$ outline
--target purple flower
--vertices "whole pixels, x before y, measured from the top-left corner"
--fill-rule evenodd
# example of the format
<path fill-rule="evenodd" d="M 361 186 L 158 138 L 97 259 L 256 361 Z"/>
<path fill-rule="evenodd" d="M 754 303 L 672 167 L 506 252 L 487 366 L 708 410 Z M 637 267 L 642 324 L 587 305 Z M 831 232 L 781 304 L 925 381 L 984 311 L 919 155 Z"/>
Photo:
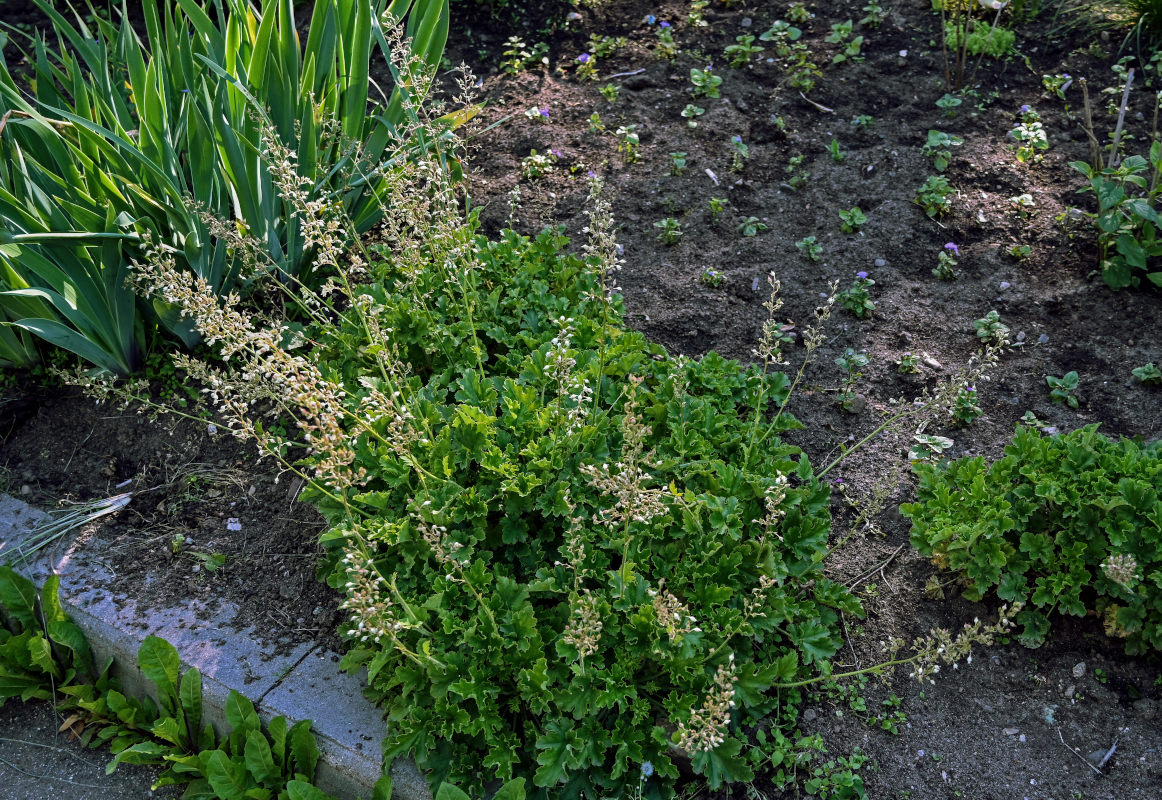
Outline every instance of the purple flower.
<path fill-rule="evenodd" d="M 587 177 L 590 178 L 596 178 L 597 176 L 596 172 L 590 169 L 587 173 Z"/>
<path fill-rule="evenodd" d="M 1027 103 L 1020 106 L 1019 112 L 1023 114 L 1030 112 L 1030 107 Z"/>
<path fill-rule="evenodd" d="M 671 28 L 671 24 L 666 21 L 662 21 L 658 23 L 660 28 Z"/>
<path fill-rule="evenodd" d="M 651 762 L 647 761 L 641 765 L 641 774 L 644 778 L 648 778 L 654 774 L 654 768 Z"/>
<path fill-rule="evenodd" d="M 833 484 L 842 484 L 844 480 L 840 477 L 838 477 L 833 480 Z"/>
<path fill-rule="evenodd" d="M 539 109 L 539 112 L 542 117 L 548 119 L 550 114 L 548 107 Z"/>
<path fill-rule="evenodd" d="M 590 55 L 587 53 L 582 53 L 577 57 L 576 61 L 583 64 L 588 63 L 590 59 Z"/>
<path fill-rule="evenodd" d="M 944 245 L 944 249 L 949 251 L 956 255 L 960 255 L 958 246 L 954 242 L 949 242 Z"/>
<path fill-rule="evenodd" d="M 975 387 L 971 386 L 966 386 L 965 391 L 970 393 L 975 392 Z"/>
<path fill-rule="evenodd" d="M 855 274 L 858 279 L 865 280 L 868 278 L 868 273 L 865 271 L 860 271 Z"/>
<path fill-rule="evenodd" d="M 550 153 L 555 157 L 557 158 L 561 158 L 562 156 L 562 152 L 557 149 L 550 149 Z"/>
<path fill-rule="evenodd" d="M 657 20 L 656 15 L 649 14 L 643 19 L 647 25 L 653 25 Z"/>

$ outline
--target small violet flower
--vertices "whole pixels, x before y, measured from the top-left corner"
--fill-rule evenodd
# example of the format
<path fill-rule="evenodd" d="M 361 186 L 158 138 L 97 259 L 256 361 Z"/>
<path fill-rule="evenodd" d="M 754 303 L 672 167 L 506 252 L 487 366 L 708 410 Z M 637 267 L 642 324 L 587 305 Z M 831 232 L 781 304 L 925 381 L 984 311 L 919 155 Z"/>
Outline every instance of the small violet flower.
<path fill-rule="evenodd" d="M 543 118 L 548 119 L 550 115 L 550 110 L 547 107 L 539 109 L 539 113 Z"/>
<path fill-rule="evenodd" d="M 652 25 L 656 23 L 657 19 L 655 15 L 649 14 L 644 18 L 644 22 L 648 25 Z"/>
<path fill-rule="evenodd" d="M 553 156 L 559 159 L 563 157 L 560 150 L 554 148 L 549 151 Z"/>
<path fill-rule="evenodd" d="M 654 774 L 654 768 L 651 762 L 646 761 L 641 766 L 641 774 L 643 778 L 648 778 Z"/>
<path fill-rule="evenodd" d="M 662 28 L 670 28 L 671 24 L 669 22 L 665 21 L 661 21 L 660 23 L 659 21 L 659 27 Z"/>
<path fill-rule="evenodd" d="M 868 273 L 865 271 L 860 271 L 855 274 L 858 279 L 864 280 L 868 278 Z"/>
<path fill-rule="evenodd" d="M 959 249 L 957 245 L 953 242 L 949 242 L 944 245 L 944 249 L 950 251 L 955 255 L 959 255 Z"/>
<path fill-rule="evenodd" d="M 1030 106 L 1027 104 L 1022 104 L 1019 109 L 1020 113 L 1024 114 L 1030 112 Z"/>
<path fill-rule="evenodd" d="M 590 59 L 590 55 L 587 53 L 581 53 L 576 59 L 576 61 L 583 64 L 588 63 Z"/>

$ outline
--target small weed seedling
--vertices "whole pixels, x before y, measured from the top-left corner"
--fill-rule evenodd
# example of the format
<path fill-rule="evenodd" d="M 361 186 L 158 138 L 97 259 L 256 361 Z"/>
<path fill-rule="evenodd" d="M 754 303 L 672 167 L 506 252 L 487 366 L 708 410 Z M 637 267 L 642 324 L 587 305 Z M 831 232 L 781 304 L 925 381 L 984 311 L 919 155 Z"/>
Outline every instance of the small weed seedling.
<path fill-rule="evenodd" d="M 706 113 L 705 109 L 691 104 L 687 104 L 682 111 L 681 114 L 687 121 L 688 128 L 695 128 L 699 125 L 697 118 Z"/>
<path fill-rule="evenodd" d="M 1050 390 L 1051 399 L 1055 402 L 1067 404 L 1071 409 L 1078 409 L 1079 403 L 1075 395 L 1079 382 L 1079 377 L 1077 371 L 1069 371 L 1063 377 L 1046 376 L 1046 380 Z"/>
<path fill-rule="evenodd" d="M 743 171 L 746 159 L 749 158 L 749 146 L 743 142 L 741 136 L 736 135 L 731 138 L 732 158 L 731 171 L 738 173 Z"/>
<path fill-rule="evenodd" d="M 921 151 L 924 155 L 933 159 L 934 168 L 939 172 L 943 173 L 950 163 L 952 157 L 951 148 L 960 146 L 964 143 L 962 138 L 939 130 L 929 130 L 926 142 Z"/>
<path fill-rule="evenodd" d="M 946 92 L 940 99 L 936 101 L 936 106 L 942 111 L 942 115 L 946 118 L 951 119 L 957 117 L 957 108 L 963 103 L 962 99 Z"/>
<path fill-rule="evenodd" d="M 788 175 L 786 183 L 787 187 L 796 191 L 804 187 L 810 177 L 810 173 L 803 165 L 806 157 L 802 153 L 789 158 L 785 171 Z"/>
<path fill-rule="evenodd" d="M 788 17 L 792 22 L 804 23 L 809 21 L 814 18 L 814 14 L 807 10 L 806 5 L 802 2 L 795 2 L 790 5 L 788 9 Z"/>
<path fill-rule="evenodd" d="M 974 386 L 966 386 L 956 397 L 950 413 L 955 423 L 961 426 L 966 426 L 982 416 L 983 412 L 978 403 L 977 393 Z"/>
<path fill-rule="evenodd" d="M 626 37 L 619 37 L 591 35 L 588 42 L 588 50 L 594 57 L 603 59 L 611 57 L 620 49 L 626 45 L 628 41 Z"/>
<path fill-rule="evenodd" d="M 760 40 L 774 42 L 777 55 L 781 58 L 786 58 L 791 55 L 792 51 L 791 43 L 796 42 L 802 36 L 802 30 L 785 21 L 777 20 L 767 31 L 760 35 Z"/>
<path fill-rule="evenodd" d="M 596 59 L 592 57 L 589 53 L 582 53 L 575 59 L 576 67 L 576 74 L 579 80 L 595 81 L 599 78 L 596 66 Z"/>
<path fill-rule="evenodd" d="M 673 30 L 672 26 L 669 22 L 661 21 L 655 35 L 657 40 L 654 50 L 658 57 L 668 60 L 672 60 L 678 55 L 679 51 L 678 47 L 673 38 Z"/>
<path fill-rule="evenodd" d="M 1031 253 L 1031 245 L 1023 245 L 1015 244 L 1006 249 L 1006 254 L 1016 260 L 1023 260 L 1029 257 Z"/>
<path fill-rule="evenodd" d="M 846 376 L 837 396 L 837 401 L 844 410 L 851 412 L 856 408 L 857 395 L 853 389 L 862 376 L 861 369 L 868 364 L 869 359 L 865 351 L 856 352 L 849 347 L 842 356 L 835 358 L 834 363 L 846 371 Z"/>
<path fill-rule="evenodd" d="M 711 220 L 712 224 L 717 225 L 721 214 L 730 203 L 726 198 L 719 198 L 711 197 L 708 202 L 708 206 L 711 216 Z"/>
<path fill-rule="evenodd" d="M 693 86 L 692 94 L 694 98 L 704 97 L 713 99 L 721 97 L 719 88 L 722 82 L 721 76 L 715 75 L 711 66 L 703 68 L 690 68 L 690 79 Z"/>
<path fill-rule="evenodd" d="M 752 57 L 763 52 L 765 48 L 754 45 L 755 36 L 747 34 L 736 36 L 736 44 L 727 46 L 724 53 L 728 57 L 730 67 L 735 69 L 750 65 Z"/>
<path fill-rule="evenodd" d="M 1027 105 L 1022 105 L 1018 117 L 1018 122 L 1009 132 L 1007 136 L 1017 144 L 1015 155 L 1018 161 L 1022 163 L 1040 160 L 1041 154 L 1049 148 L 1049 144 L 1045 130 L 1038 114 Z"/>
<path fill-rule="evenodd" d="M 860 114 L 853 118 L 850 123 L 853 127 L 862 128 L 867 128 L 874 124 L 875 120 L 873 116 L 865 114 Z"/>
<path fill-rule="evenodd" d="M 858 232 L 867 221 L 867 217 L 859 207 L 854 207 L 845 211 L 839 211 L 838 214 L 841 220 L 841 231 L 845 233 L 853 233 Z"/>
<path fill-rule="evenodd" d="M 547 107 L 541 108 L 534 106 L 527 109 L 524 113 L 525 117 L 531 121 L 545 123 L 550 122 L 550 112 Z"/>
<path fill-rule="evenodd" d="M 1162 371 L 1152 362 L 1132 370 L 1132 374 L 1144 385 L 1162 385 Z"/>
<path fill-rule="evenodd" d="M 559 151 L 554 149 L 542 154 L 534 149 L 522 161 L 522 171 L 524 176 L 531 180 L 537 179 L 552 171 L 560 155 Z"/>
<path fill-rule="evenodd" d="M 909 351 L 905 351 L 895 363 L 897 368 L 897 373 L 905 375 L 919 374 L 919 357 Z"/>
<path fill-rule="evenodd" d="M 868 289 L 876 284 L 865 271 L 856 272 L 856 277 L 850 287 L 839 293 L 837 299 L 840 305 L 859 319 L 865 319 L 870 317 L 875 308 L 874 302 L 870 300 Z"/>
<path fill-rule="evenodd" d="M 837 139 L 833 138 L 830 143 L 829 147 L 829 151 L 832 158 L 836 163 L 841 163 L 846 159 L 846 154 L 841 151 L 839 143 Z"/>
<path fill-rule="evenodd" d="M 618 152 L 622 154 L 624 163 L 628 164 L 635 163 L 638 159 L 638 153 L 640 145 L 640 137 L 636 130 L 636 125 L 620 126 L 615 133 L 619 137 Z"/>
<path fill-rule="evenodd" d="M 615 103 L 620 98 L 620 86 L 613 84 L 606 84 L 599 90 L 602 96 L 611 104 Z"/>
<path fill-rule="evenodd" d="M 914 465 L 920 463 L 937 463 L 943 458 L 942 454 L 954 445 L 954 441 L 947 437 L 932 435 L 918 434 L 913 436 L 913 444 L 908 453 L 909 461 Z"/>
<path fill-rule="evenodd" d="M 1065 92 L 1073 83 L 1071 76 L 1067 73 L 1052 75 L 1042 75 L 1042 86 L 1048 93 L 1063 101 L 1066 101 Z M 1064 106 L 1068 112 L 1068 103 Z"/>
<path fill-rule="evenodd" d="M 884 19 L 886 15 L 885 11 L 877 0 L 869 0 L 868 4 L 861 9 L 866 15 L 860 20 L 860 24 L 873 29 L 877 29 Z"/>
<path fill-rule="evenodd" d="M 813 262 L 817 262 L 821 261 L 823 247 L 817 241 L 816 237 L 812 234 L 794 243 L 806 259 Z"/>
<path fill-rule="evenodd" d="M 599 112 L 595 111 L 589 116 L 589 129 L 590 133 L 596 134 L 605 132 L 606 129 Z"/>
<path fill-rule="evenodd" d="M 723 282 L 724 278 L 720 273 L 711 268 L 706 268 L 700 276 L 700 281 L 705 285 L 711 288 L 718 288 Z"/>
<path fill-rule="evenodd" d="M 758 233 L 766 230 L 767 226 L 757 217 L 753 216 L 749 216 L 738 225 L 737 231 L 747 238 L 754 237 Z"/>
<path fill-rule="evenodd" d="M 654 227 L 659 228 L 660 232 L 656 238 L 660 241 L 667 245 L 672 245 L 676 244 L 682 235 L 681 224 L 676 218 L 668 217 L 654 223 Z"/>
<path fill-rule="evenodd" d="M 687 164 L 687 153 L 683 151 L 678 151 L 669 153 L 670 161 L 670 174 L 677 177 L 684 174 Z"/>
<path fill-rule="evenodd" d="M 539 42 L 531 48 L 518 36 L 512 36 L 507 40 L 500 64 L 502 70 L 508 74 L 515 75 L 537 64 L 548 67 L 548 44 L 544 42 Z"/>
<path fill-rule="evenodd" d="M 973 323 L 977 337 L 984 343 L 1002 346 L 1008 343 L 1009 328 L 1001 322 L 997 311 L 991 309 L 985 317 L 975 320 Z"/>
<path fill-rule="evenodd" d="M 932 275 L 940 280 L 951 281 L 956 279 L 955 267 L 959 264 L 955 257 L 959 255 L 959 247 L 954 243 L 948 242 L 938 255 L 938 265 L 931 271 Z"/>
<path fill-rule="evenodd" d="M 1020 219 L 1026 220 L 1032 217 L 1036 212 L 1036 204 L 1034 199 L 1031 194 L 1026 193 L 1008 198 L 1010 207 Z"/>
<path fill-rule="evenodd" d="M 931 219 L 948 213 L 951 208 L 951 197 L 956 193 L 947 178 L 942 175 L 932 175 L 918 189 L 914 200 Z"/>

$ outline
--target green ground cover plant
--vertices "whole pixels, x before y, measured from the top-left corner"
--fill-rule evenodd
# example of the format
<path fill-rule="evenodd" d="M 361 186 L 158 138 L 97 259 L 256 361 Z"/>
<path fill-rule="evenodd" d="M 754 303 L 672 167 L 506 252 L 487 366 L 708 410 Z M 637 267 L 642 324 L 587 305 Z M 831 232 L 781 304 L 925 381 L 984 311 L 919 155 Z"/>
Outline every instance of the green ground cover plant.
<path fill-rule="evenodd" d="M 1092 612 L 1101 617 L 1108 635 L 1124 639 L 1126 653 L 1138 654 L 1162 649 L 1162 585 L 1162 446 L 1107 438 L 1089 426 L 1065 435 L 1045 436 L 1032 427 L 1019 427 L 1001 459 L 990 464 L 983 458 L 964 458 L 944 464 L 916 463 L 913 468 L 919 480 L 917 502 L 901 505 L 901 511 L 912 520 L 911 543 L 941 567 L 961 574 L 965 597 L 977 601 L 993 590 L 1003 601 L 1024 603 L 1015 620 L 1024 627 L 1019 638 L 1030 647 L 1044 643 L 1054 611 L 1079 617 Z"/>

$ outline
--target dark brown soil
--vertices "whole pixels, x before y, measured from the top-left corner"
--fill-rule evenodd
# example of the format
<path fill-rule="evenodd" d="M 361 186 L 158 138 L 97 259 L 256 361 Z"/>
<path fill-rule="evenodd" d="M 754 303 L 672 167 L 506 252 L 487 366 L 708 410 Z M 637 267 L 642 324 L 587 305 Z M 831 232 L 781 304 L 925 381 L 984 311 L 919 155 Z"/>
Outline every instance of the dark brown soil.
<path fill-rule="evenodd" d="M 1162 437 L 1162 390 L 1142 386 L 1129 371 L 1150 361 L 1162 364 L 1162 297 L 1150 289 L 1111 292 L 1096 275 L 1093 235 L 1072 208 L 1093 209 L 1068 161 L 1088 159 L 1077 83 L 1066 93 L 1072 114 L 1042 90 L 1041 75 L 1065 72 L 1090 79 L 1100 137 L 1114 126 L 1099 90 L 1117 84 L 1110 70 L 1120 38 L 1055 32 L 1049 11 L 1018 28 L 1018 57 L 981 65 L 977 100 L 966 99 L 955 119 L 944 118 L 934 102 L 945 93 L 938 19 L 921 0 L 893 4 L 879 29 L 862 28 L 864 62 L 830 65 L 838 46 L 822 41 L 832 23 L 861 18 L 860 3 L 817 2 L 802 29 L 824 72 L 808 101 L 786 85 L 784 70 L 761 53 L 751 68 L 730 69 L 720 54 L 741 33 L 761 34 L 786 10 L 783 3 L 714 3 L 705 13 L 708 27 L 686 25 L 687 3 L 606 0 L 550 40 L 550 70 L 485 75 L 483 123 L 508 121 L 473 138 L 469 189 L 487 233 L 507 225 L 512 187 L 521 187 L 514 226 L 527 234 L 554 223 L 581 237 L 589 169 L 605 177 L 627 262 L 620 276 L 629 322 L 676 353 L 749 358 L 764 317 L 765 275 L 775 270 L 783 284 L 784 315 L 803 329 L 832 279 L 847 287 L 858 270 L 871 274 L 876 314 L 864 321 L 838 310 L 791 410 L 808 428 L 791 436 L 818 465 L 874 429 L 894 397 L 910 397 L 954 373 L 978 348 L 971 323 L 995 308 L 1017 343 L 976 388 L 985 416 L 967 426 L 929 430 L 955 439 L 953 454 L 999 455 L 1026 410 L 1063 432 L 1098 421 L 1107 435 Z M 900 675 L 864 690 L 866 710 L 839 696 L 817 696 L 805 719 L 803 733 L 820 732 L 833 758 L 859 749 L 871 759 L 861 770 L 871 798 L 1039 800 L 1154 798 L 1162 795 L 1162 666 L 1157 659 L 1130 659 L 1090 620 L 1057 618 L 1048 644 L 1035 651 L 1007 642 L 923 686 Z M 56 398 L 15 429 L 0 452 L 16 492 L 25 485 L 40 504 L 113 495 L 125 479 L 137 494 L 127 512 L 97 527 L 92 545 L 116 565 L 120 591 L 133 592 L 151 571 L 173 596 L 250 597 L 255 622 L 276 637 L 329 636 L 338 625 L 335 596 L 313 580 L 319 519 L 294 500 L 296 487 L 253 462 L 251 449 L 191 423 L 157 426 L 70 398 Z M 831 560 L 834 577 L 850 582 L 883 565 L 859 585 L 869 616 L 847 622 L 851 647 L 837 659 L 836 672 L 877 662 L 880 642 L 993 615 L 995 604 L 926 599 L 922 587 L 936 569 L 910 551 L 907 522 L 890 510 Z M 912 201 L 915 190 L 934 169 L 920 149 L 930 128 L 964 137 L 946 174 L 957 191 L 948 217 L 931 221 Z M 865 496 L 907 449 L 907 435 L 879 437 L 842 463 L 835 473 L 851 498 Z M 1039 163 L 1018 164 L 1006 135 L 1023 103 L 1040 112 L 1052 146 Z M 847 413 L 834 402 L 841 374 L 832 361 L 848 348 L 868 351 L 860 413 Z M 692 100 L 707 111 L 693 130 L 682 117 L 698 53 L 709 54 L 723 80 L 720 99 Z M 600 81 L 579 83 L 573 68 L 590 35 L 626 36 L 629 44 L 599 64 Z M 1131 153 L 1149 139 L 1152 91 L 1137 89 L 1127 115 Z M 673 23 L 681 53 L 673 62 L 656 58 L 647 14 Z M 1051 402 L 1045 376 L 1079 372 L 1079 410 Z M 552 173 L 535 180 L 523 177 L 521 162 L 534 149 L 562 153 Z M 454 38 L 449 54 L 473 60 L 480 42 L 498 51 L 508 31 L 476 30 L 472 47 Z M 929 274 L 947 241 L 960 248 L 958 280 L 941 282 Z M 624 164 L 613 130 L 632 123 L 641 135 L 640 159 Z M 841 234 L 837 212 L 858 205 L 869 218 L 861 234 Z M 685 235 L 672 247 L 657 242 L 655 221 L 678 218 Z M 905 351 L 928 356 L 919 376 L 900 376 L 893 363 Z M 810 177 L 798 192 L 788 187 L 787 161 L 799 154 Z M 821 263 L 808 262 L 793 244 L 811 234 L 825 249 Z M 893 735 L 879 720 L 892 696 L 907 718 Z M 736 787 L 736 797 L 784 797 L 762 776 L 753 787 Z M 740 173 L 731 171 L 731 137 L 738 135 L 751 149 Z M 226 564 L 210 575 L 200 564 L 195 552 L 226 554 Z M 1010 198 L 1028 192 L 1036 205 L 1027 219 L 1012 208 Z M 1100 776 L 1083 759 L 1116 743 Z M 751 215 L 768 227 L 751 239 L 735 231 Z M 914 494 L 906 476 L 894 487 L 889 509 Z M 670 152 L 686 152 L 686 175 L 670 176 Z M 707 208 L 711 196 L 730 200 L 716 225 Z M 608 82 L 620 86 L 620 99 L 610 104 L 597 90 Z M 195 542 L 176 556 L 170 545 L 176 532 Z M 1014 243 L 1032 247 L 1024 261 L 1005 255 Z M 716 288 L 700 280 L 708 268 L 724 278 Z M 847 157 L 837 164 L 827 147 L 834 138 Z M 850 516 L 838 491 L 834 508 L 840 521 Z M 608 132 L 588 131 L 595 110 Z M 523 114 L 533 106 L 549 112 L 534 122 Z M 861 113 L 876 118 L 868 127 L 850 124 Z M 804 349 L 790 346 L 793 370 Z"/>

